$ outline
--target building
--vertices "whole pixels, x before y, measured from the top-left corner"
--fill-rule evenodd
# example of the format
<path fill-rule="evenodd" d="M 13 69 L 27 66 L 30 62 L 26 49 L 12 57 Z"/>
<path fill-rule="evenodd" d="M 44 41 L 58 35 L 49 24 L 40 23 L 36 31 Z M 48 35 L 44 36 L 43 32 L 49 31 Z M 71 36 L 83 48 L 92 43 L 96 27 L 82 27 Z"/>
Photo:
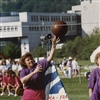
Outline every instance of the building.
<path fill-rule="evenodd" d="M 62 20 L 66 22 L 68 26 L 68 33 L 67 31 L 66 36 L 72 35 L 74 36 L 81 33 L 80 30 L 81 25 L 77 25 L 77 24 L 79 20 L 77 19 L 81 16 L 75 13 L 37 13 L 21 12 L 19 13 L 15 12 L 11 12 L 9 13 L 1 13 L 0 16 L 0 48 L 3 48 L 8 42 L 12 42 L 15 43 L 20 46 L 21 44 L 21 50 L 22 56 L 25 52 L 30 51 L 30 52 L 41 43 L 41 36 L 44 37 L 48 35 L 48 34 L 52 34 L 51 28 L 54 22 L 60 20 Z"/>
<path fill-rule="evenodd" d="M 81 2 L 81 4 L 80 5 L 72 6 L 72 10 L 67 12 L 74 13 L 80 13 L 81 15 L 81 24 L 80 22 L 82 29 L 82 36 L 85 37 L 87 35 L 91 35 L 91 33 L 92 33 L 94 29 L 99 28 L 100 28 L 100 9 L 99 11 L 100 7 L 100 0 L 80 0 Z"/>

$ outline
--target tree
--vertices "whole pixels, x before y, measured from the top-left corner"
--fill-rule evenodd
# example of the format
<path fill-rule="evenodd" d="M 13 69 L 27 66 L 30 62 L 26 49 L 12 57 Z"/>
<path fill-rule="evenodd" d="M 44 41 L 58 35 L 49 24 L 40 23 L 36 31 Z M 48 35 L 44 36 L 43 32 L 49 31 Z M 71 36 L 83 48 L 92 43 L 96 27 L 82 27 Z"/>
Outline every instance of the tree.
<path fill-rule="evenodd" d="M 21 11 L 25 12 L 23 11 L 36 12 L 67 12 L 65 11 L 70 10 L 73 5 L 76 5 L 80 3 L 80 0 L 15 0 L 17 1 L 13 0 L 9 0 L 9 1 L 5 3 L 4 1 L 1 5 L 3 5 L 1 9 L 0 10 L 4 9 L 3 10 L 4 12 L 7 11 L 5 12 L 10 11 L 20 11 L 21 13 Z"/>
<path fill-rule="evenodd" d="M 100 30 L 96 29 L 90 34 L 92 35 L 87 35 L 87 36 L 83 38 L 79 36 L 77 36 L 74 40 L 70 40 L 65 43 L 64 44 L 62 48 L 63 49 L 55 50 L 58 52 L 55 53 L 55 57 L 60 57 L 58 58 L 63 57 L 70 57 L 68 56 L 76 57 L 81 60 L 89 60 L 92 53 L 99 45 L 100 47 Z"/>
<path fill-rule="evenodd" d="M 32 51 L 32 55 L 35 57 L 42 57 L 46 56 L 47 50 L 46 48 L 41 48 L 43 47 L 39 46 Z"/>
<path fill-rule="evenodd" d="M 8 57 L 15 59 L 15 58 L 19 58 L 21 55 L 21 50 L 18 46 L 11 42 L 10 42 L 5 46 L 3 51 L 5 56 L 7 57 L 5 58 L 10 58 Z"/>

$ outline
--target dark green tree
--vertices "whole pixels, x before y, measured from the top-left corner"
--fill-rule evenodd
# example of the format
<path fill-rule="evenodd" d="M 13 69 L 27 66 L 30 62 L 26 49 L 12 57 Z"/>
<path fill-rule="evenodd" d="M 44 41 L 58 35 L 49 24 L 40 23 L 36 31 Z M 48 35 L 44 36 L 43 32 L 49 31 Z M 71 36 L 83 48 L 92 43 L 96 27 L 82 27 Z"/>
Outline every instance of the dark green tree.
<path fill-rule="evenodd" d="M 33 57 L 46 57 L 47 49 L 45 47 L 43 48 L 40 46 L 39 46 L 33 50 L 32 53 Z"/>
<path fill-rule="evenodd" d="M 10 58 L 8 57 L 15 59 L 16 58 L 20 58 L 21 54 L 21 50 L 20 47 L 19 47 L 13 43 L 11 42 L 9 42 L 4 48 L 3 52 L 6 57 L 6 58 Z"/>
<path fill-rule="evenodd" d="M 22 11 L 25 12 L 23 11 L 34 12 L 67 12 L 67 10 L 70 10 L 73 5 L 76 5 L 80 3 L 80 0 L 15 0 L 17 1 L 13 0 L 9 0 L 9 1 L 5 3 L 4 1 L 2 4 L 1 4 L 3 8 L 2 8 L 4 12 L 7 11 L 5 12 L 10 11 Z"/>

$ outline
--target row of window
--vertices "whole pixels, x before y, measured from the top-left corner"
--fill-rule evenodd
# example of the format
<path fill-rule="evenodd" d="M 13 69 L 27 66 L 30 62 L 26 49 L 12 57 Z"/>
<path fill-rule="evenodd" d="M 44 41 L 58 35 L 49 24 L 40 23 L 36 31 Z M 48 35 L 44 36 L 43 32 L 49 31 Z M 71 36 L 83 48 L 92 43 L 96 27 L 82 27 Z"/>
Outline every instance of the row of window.
<path fill-rule="evenodd" d="M 29 31 L 50 31 L 51 30 L 51 26 L 29 26 Z M 17 31 L 18 31 L 18 26 L 0 26 L 0 33 L 1 31 L 4 32 Z M 68 25 L 68 29 L 69 31 L 73 30 L 73 31 L 77 29 L 77 26 L 75 25 Z"/>
<path fill-rule="evenodd" d="M 37 26 L 29 26 L 29 31 L 50 31 L 51 30 L 51 26 L 39 26 L 41 27 Z M 75 25 L 68 25 L 68 30 L 71 31 L 71 30 L 76 31 L 77 30 L 77 26 Z"/>
<path fill-rule="evenodd" d="M 49 26 L 39 26 L 41 27 L 37 26 L 30 26 L 29 29 L 29 31 L 50 31 L 51 27 Z"/>
<path fill-rule="evenodd" d="M 31 16 L 31 21 L 33 21 L 38 22 L 39 20 L 49 22 L 47 21 L 52 21 L 63 20 L 68 22 L 69 21 L 76 21 L 77 20 L 76 16 L 62 16 L 61 20 L 60 17 L 61 16 L 50 16 L 52 17 L 46 16 L 38 16 L 34 15 L 36 16 Z"/>
<path fill-rule="evenodd" d="M 6 32 L 13 31 L 18 31 L 18 26 L 0 26 L 0 33 L 1 31 L 5 32 L 8 31 Z"/>

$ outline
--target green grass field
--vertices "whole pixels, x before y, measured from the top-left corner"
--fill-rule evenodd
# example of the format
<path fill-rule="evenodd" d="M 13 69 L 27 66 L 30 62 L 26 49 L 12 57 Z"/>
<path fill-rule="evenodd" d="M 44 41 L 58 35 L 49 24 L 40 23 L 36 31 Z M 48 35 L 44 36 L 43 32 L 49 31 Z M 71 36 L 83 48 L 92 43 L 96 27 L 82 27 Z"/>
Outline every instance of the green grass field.
<path fill-rule="evenodd" d="M 74 78 L 70 79 L 64 78 L 61 79 L 66 90 L 70 100 L 89 100 L 88 92 L 88 88 L 87 87 L 88 82 L 83 76 L 82 79 L 81 83 L 79 83 L 79 78 Z M 10 96 L 4 95 L 6 96 L 0 96 L 0 100 L 21 100 L 21 99 L 20 95 L 19 97 Z"/>
<path fill-rule="evenodd" d="M 81 83 L 79 82 L 79 78 L 75 78 L 69 79 L 63 78 L 62 81 L 64 85 L 70 100 L 89 100 L 88 91 L 88 87 L 87 89 L 88 84 L 88 80 L 86 80 L 83 76 L 81 79 Z"/>

